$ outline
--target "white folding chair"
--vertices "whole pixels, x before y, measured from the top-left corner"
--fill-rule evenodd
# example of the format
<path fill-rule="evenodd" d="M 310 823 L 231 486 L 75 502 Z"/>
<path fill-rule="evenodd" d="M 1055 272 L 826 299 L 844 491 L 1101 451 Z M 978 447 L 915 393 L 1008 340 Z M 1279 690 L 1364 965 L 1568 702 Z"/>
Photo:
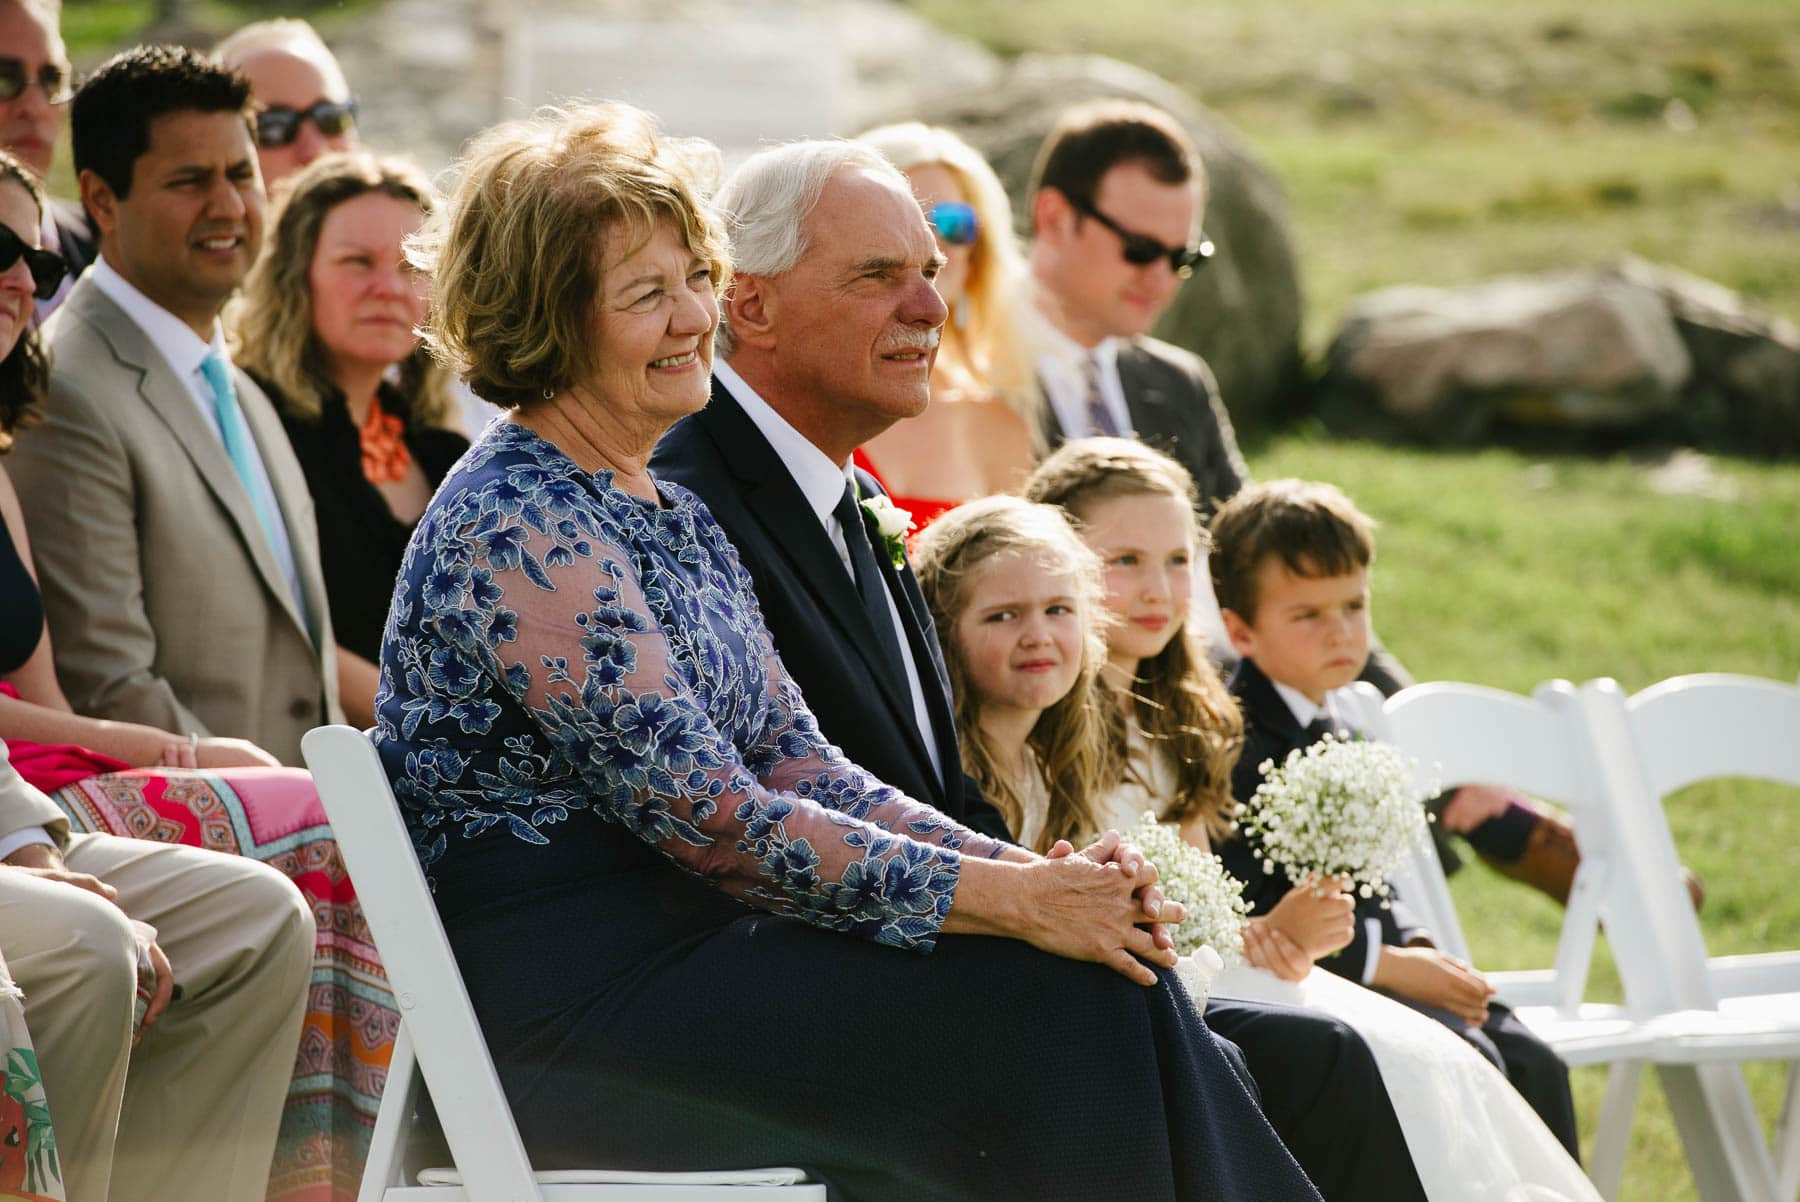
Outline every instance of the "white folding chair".
<path fill-rule="evenodd" d="M 1603 915 L 1628 1002 L 1654 1036 L 1648 1061 L 1657 1067 L 1702 1197 L 1791 1202 L 1800 1191 L 1800 950 L 1709 959 L 1699 925 L 1677 877 L 1678 856 L 1663 809 L 1663 797 L 1694 782 L 1719 777 L 1750 777 L 1800 786 L 1800 687 L 1723 673 L 1669 679 L 1627 699 L 1615 681 L 1598 679 L 1582 686 L 1579 697 L 1604 777 L 1605 795 L 1620 842 L 1615 898 Z M 1739 1062 L 1759 1059 L 1788 1060 L 1787 1090 L 1770 1153 Z M 1618 1084 L 1635 1095 L 1641 1064 Z"/>
<path fill-rule="evenodd" d="M 1625 1007 L 1584 1001 L 1589 971 L 1611 871 L 1614 838 L 1573 690 L 1566 680 L 1542 684 L 1530 698 L 1476 685 L 1440 682 L 1413 686 L 1385 701 L 1369 684 L 1356 685 L 1345 718 L 1369 735 L 1393 743 L 1418 761 L 1420 773 L 1446 786 L 1468 783 L 1503 784 L 1558 803 L 1570 811 L 1583 857 L 1568 902 L 1554 964 L 1550 968 L 1486 974 L 1501 996 L 1531 1029 L 1570 1064 L 1611 1064 L 1611 1074 L 1589 1161 L 1589 1174 L 1604 1197 L 1615 1198 L 1630 1137 L 1638 1060 L 1648 1055 L 1651 1038 Z M 1467 944 L 1435 851 L 1424 845 L 1395 880 L 1396 888 L 1420 910 L 1442 949 L 1469 960 Z"/>
<path fill-rule="evenodd" d="M 377 1118 L 358 1202 L 774 1202 L 824 1202 L 826 1190 L 793 1167 L 733 1172 L 668 1173 L 590 1170 L 533 1172 L 383 768 L 367 735 L 349 726 L 326 726 L 307 732 L 302 746 L 403 1016 Z M 430 1093 L 442 1132 L 416 1114 L 424 1092 Z M 427 1167 L 442 1163 L 446 1151 L 455 1168 Z"/>

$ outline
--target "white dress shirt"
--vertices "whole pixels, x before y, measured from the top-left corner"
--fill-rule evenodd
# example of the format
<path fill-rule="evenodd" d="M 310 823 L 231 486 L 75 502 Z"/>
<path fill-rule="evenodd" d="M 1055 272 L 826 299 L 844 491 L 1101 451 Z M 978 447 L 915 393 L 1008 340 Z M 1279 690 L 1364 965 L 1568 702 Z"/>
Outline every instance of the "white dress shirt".
<path fill-rule="evenodd" d="M 1321 717 L 1326 717 L 1339 729 L 1348 729 L 1348 724 L 1343 721 L 1341 709 L 1334 703 L 1335 691 L 1326 693 L 1323 706 L 1316 704 L 1298 690 L 1271 678 L 1271 683 L 1303 729 Z M 1366 956 L 1360 979 L 1365 986 L 1372 985 L 1379 959 L 1382 945 L 1381 922 L 1375 918 L 1365 918 Z"/>
<path fill-rule="evenodd" d="M 1102 399 L 1121 436 L 1131 437 L 1134 431 L 1117 366 L 1121 339 L 1108 337 L 1091 348 L 1085 348 L 1046 320 L 1036 335 L 1037 350 L 1036 365 L 1043 390 L 1065 438 L 1071 440 L 1096 434 L 1088 415 L 1088 387 L 1083 357 L 1091 357 L 1096 371 Z"/>
<path fill-rule="evenodd" d="M 745 411 L 791 475 L 827 535 L 847 573 L 854 579 L 854 571 L 843 529 L 834 512 L 843 495 L 846 484 L 853 482 L 850 461 L 836 465 L 812 441 L 795 429 L 723 360 L 714 360 L 713 374 Z M 943 772 L 919 671 L 894 598 L 884 586 L 883 592 L 902 655 L 918 727 L 936 773 Z"/>
<path fill-rule="evenodd" d="M 178 379 L 182 381 L 207 426 L 223 445 L 223 437 L 216 413 L 214 393 L 200 366 L 209 354 L 216 354 L 229 366 L 230 360 L 219 321 L 215 317 L 211 341 L 203 341 L 186 323 L 150 299 L 116 271 L 101 254 L 89 268 L 94 284 L 123 310 L 164 358 Z M 310 621 L 284 513 L 272 488 L 260 447 L 250 462 L 255 506 L 279 518 L 273 533 L 275 557 L 303 619 Z M 246 419 L 244 432 L 255 449 L 254 435 Z"/>

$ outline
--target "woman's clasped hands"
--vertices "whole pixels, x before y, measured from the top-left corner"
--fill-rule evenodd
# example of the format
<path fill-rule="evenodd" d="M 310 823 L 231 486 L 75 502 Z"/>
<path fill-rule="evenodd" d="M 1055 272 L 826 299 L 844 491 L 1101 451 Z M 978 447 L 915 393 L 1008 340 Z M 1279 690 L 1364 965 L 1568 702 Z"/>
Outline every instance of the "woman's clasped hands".
<path fill-rule="evenodd" d="M 1172 969 L 1177 958 L 1167 926 L 1178 925 L 1187 915 L 1180 903 L 1165 898 L 1159 884 L 1157 866 L 1111 829 L 1079 853 L 1067 840 L 1058 841 L 1041 862 L 1040 879 L 1046 883 L 1037 908 L 1044 927 L 1042 936 L 1030 938 L 1035 946 L 1072 958 L 1102 963 L 1141 985 L 1154 985 L 1157 978 L 1145 962 Z"/>

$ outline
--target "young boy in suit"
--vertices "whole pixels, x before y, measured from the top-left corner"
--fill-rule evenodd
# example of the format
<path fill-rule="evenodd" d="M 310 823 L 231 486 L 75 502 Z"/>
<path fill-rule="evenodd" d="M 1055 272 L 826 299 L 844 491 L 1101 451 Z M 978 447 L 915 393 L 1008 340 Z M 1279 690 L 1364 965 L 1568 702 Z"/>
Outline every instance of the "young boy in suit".
<path fill-rule="evenodd" d="M 1283 480 L 1247 487 L 1223 506 L 1213 518 L 1210 569 L 1228 635 L 1242 659 L 1228 683 L 1244 710 L 1246 741 L 1233 778 L 1233 793 L 1241 803 L 1255 793 L 1265 760 L 1280 761 L 1329 733 L 1349 733 L 1334 711 L 1331 694 L 1356 679 L 1368 654 L 1370 636 L 1369 573 L 1374 556 L 1373 523 L 1339 490 L 1327 484 Z M 1357 936 L 1349 946 L 1320 962 L 1321 967 L 1369 986 L 1444 1023 L 1501 1069 L 1574 1157 L 1580 1155 L 1566 1065 L 1492 996 L 1494 991 L 1472 967 L 1439 950 L 1397 895 L 1385 909 L 1377 900 L 1359 901 Z M 1259 858 L 1238 838 L 1218 849 L 1228 869 L 1243 881 L 1255 913 L 1265 913 L 1291 888 L 1285 876 L 1264 872 Z"/>

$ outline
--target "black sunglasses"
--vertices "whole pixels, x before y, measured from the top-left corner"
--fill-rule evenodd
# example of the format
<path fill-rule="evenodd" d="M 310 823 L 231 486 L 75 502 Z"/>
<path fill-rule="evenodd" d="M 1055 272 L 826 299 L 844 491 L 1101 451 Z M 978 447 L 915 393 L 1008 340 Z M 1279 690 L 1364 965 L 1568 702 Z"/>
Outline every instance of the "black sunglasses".
<path fill-rule="evenodd" d="M 9 227 L 0 223 L 0 273 L 9 270 L 20 258 L 24 258 L 34 283 L 34 295 L 41 300 L 47 300 L 54 296 L 67 271 L 65 260 L 57 253 L 32 247 Z"/>
<path fill-rule="evenodd" d="M 29 75 L 23 60 L 13 57 L 0 57 L 0 102 L 9 102 L 19 97 L 33 81 L 42 89 L 46 102 L 55 105 L 67 102 L 72 97 L 71 76 L 67 65 L 48 62 L 39 68 L 34 81 Z"/>
<path fill-rule="evenodd" d="M 341 135 L 354 128 L 357 106 L 353 99 L 342 103 L 329 100 L 320 100 L 308 108 L 299 110 L 283 106 L 265 108 L 256 114 L 256 142 L 259 147 L 269 149 L 284 147 L 294 142 L 303 121 L 311 121 L 321 134 L 328 137 Z"/>
<path fill-rule="evenodd" d="M 1121 239 L 1123 259 L 1133 265 L 1142 267 L 1165 259 L 1177 277 L 1187 278 L 1215 254 L 1214 243 L 1202 234 L 1196 244 L 1178 247 L 1169 246 L 1153 238 L 1127 229 L 1096 209 L 1088 202 L 1070 197 L 1071 204 L 1078 212 L 1094 219 Z"/>

